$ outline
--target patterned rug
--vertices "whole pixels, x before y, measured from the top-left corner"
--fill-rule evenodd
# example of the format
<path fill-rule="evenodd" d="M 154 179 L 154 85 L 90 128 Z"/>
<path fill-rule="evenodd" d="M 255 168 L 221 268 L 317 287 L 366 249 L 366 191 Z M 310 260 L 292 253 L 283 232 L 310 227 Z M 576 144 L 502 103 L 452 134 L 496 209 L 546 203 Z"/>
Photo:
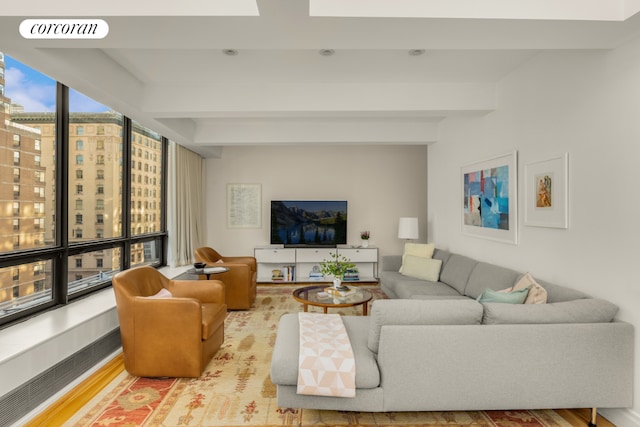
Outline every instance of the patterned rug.
<path fill-rule="evenodd" d="M 278 408 L 276 401 L 276 390 L 269 377 L 270 362 L 278 321 L 283 313 L 301 311 L 301 305 L 291 298 L 292 286 L 267 286 L 259 287 L 256 301 L 252 310 L 230 312 L 225 323 L 225 342 L 199 379 L 153 379 L 133 377 L 124 372 L 64 425 L 69 426 L 156 426 L 161 427 L 196 426 L 438 426 L 561 427 L 572 426 L 553 410 L 526 411 L 411 412 L 373 413 L 312 410 L 292 408 Z M 362 314 L 361 306 L 354 308 L 333 309 L 329 311 L 344 314 Z M 376 298 L 385 298 L 384 294 L 376 287 L 368 287 Z M 320 308 L 310 307 L 309 311 L 321 312 Z"/>

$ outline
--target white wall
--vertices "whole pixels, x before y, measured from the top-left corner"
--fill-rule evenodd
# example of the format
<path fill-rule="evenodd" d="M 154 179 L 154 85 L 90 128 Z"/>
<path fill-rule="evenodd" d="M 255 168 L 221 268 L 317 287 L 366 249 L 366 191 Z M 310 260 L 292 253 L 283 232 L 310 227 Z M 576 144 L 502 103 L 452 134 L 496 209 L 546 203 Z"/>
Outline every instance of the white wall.
<path fill-rule="evenodd" d="M 348 200 L 348 245 L 360 245 L 359 231 L 371 230 L 370 245 L 380 247 L 380 255 L 402 253 L 402 242 L 397 239 L 398 218 L 402 216 L 418 216 L 421 221 L 421 238 L 426 240 L 426 212 L 427 146 L 322 146 L 224 147 L 221 159 L 208 159 L 207 166 L 206 211 L 211 220 L 207 222 L 207 244 L 228 255 L 251 255 L 255 246 L 269 244 L 270 200 L 294 200 Z M 258 229 L 228 229 L 226 223 L 226 187 L 228 183 L 259 183 L 262 187 L 262 227 Z"/>
<path fill-rule="evenodd" d="M 534 276 L 585 291 L 592 295 L 608 299 L 620 306 L 619 318 L 636 325 L 636 366 L 640 366 L 639 331 L 640 327 L 639 240 L 638 214 L 640 207 L 638 192 L 640 149 L 640 40 L 610 52 L 569 52 L 547 53 L 537 56 L 499 84 L 498 110 L 484 117 L 448 119 L 442 123 L 440 141 L 429 148 L 429 211 L 430 241 L 456 252 L 523 271 L 530 271 Z M 517 246 L 461 235 L 461 211 L 460 166 L 504 154 L 514 150 L 519 153 L 519 242 Z M 524 226 L 523 171 L 526 164 L 562 153 L 569 152 L 569 176 L 570 226 L 567 230 Z M 636 369 L 633 411 L 602 411 L 617 425 L 640 425 L 640 369 Z"/>

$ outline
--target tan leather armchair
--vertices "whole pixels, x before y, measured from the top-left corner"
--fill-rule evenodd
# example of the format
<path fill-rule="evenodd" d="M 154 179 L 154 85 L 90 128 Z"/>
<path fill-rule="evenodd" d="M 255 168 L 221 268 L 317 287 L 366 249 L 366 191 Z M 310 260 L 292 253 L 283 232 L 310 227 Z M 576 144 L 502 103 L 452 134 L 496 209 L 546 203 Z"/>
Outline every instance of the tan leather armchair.
<path fill-rule="evenodd" d="M 210 360 L 220 347 L 224 340 L 224 323 L 227 312 L 224 283 L 216 280 L 199 281 L 191 280 L 170 280 L 154 268 L 148 266 L 144 266 L 120 272 L 112 279 L 116 300 L 123 348 L 125 368 L 131 375 L 145 377 L 199 377 Z M 164 289 L 172 295 L 157 296 L 158 292 Z"/>
<path fill-rule="evenodd" d="M 224 282 L 225 286 L 226 303 L 229 309 L 249 309 L 256 298 L 257 265 L 255 257 L 245 256 L 223 256 L 213 249 L 209 247 L 200 247 L 195 250 L 195 259 L 199 262 L 204 262 L 209 266 L 221 266 L 228 267 L 229 271 L 215 275 L 215 278 Z"/>

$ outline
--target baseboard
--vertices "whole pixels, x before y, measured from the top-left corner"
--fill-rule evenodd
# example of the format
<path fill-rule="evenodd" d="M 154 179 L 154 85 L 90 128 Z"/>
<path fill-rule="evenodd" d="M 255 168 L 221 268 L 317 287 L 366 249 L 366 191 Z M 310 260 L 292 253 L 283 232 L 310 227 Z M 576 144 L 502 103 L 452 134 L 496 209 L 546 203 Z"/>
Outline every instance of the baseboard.
<path fill-rule="evenodd" d="M 616 409 L 607 408 L 605 409 L 598 410 L 599 413 L 612 422 L 615 426 L 620 427 L 640 427 L 640 414 L 626 408 Z"/>
<path fill-rule="evenodd" d="M 23 427 L 42 427 L 56 425 L 61 425 L 69 419 L 121 373 L 124 369 L 124 362 L 122 353 L 119 354 L 88 378 L 31 420 L 25 423 Z"/>

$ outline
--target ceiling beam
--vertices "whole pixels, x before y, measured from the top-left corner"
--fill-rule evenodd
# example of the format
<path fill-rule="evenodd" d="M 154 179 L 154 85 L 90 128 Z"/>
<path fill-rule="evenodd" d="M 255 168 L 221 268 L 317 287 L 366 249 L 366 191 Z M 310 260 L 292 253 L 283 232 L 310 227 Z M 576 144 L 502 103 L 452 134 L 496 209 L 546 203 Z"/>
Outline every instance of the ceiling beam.
<path fill-rule="evenodd" d="M 340 117 L 331 118 L 312 118 L 300 119 L 282 118 L 260 119 L 204 119 L 198 122 L 198 129 L 194 145 L 209 145 L 220 146 L 239 145 L 318 144 L 328 145 L 335 144 L 387 144 L 420 145 L 436 143 L 438 135 L 438 123 L 441 118 L 398 118 L 392 119 Z"/>
<path fill-rule="evenodd" d="M 499 19 L 559 20 L 622 21 L 637 13 L 640 9 L 640 3 L 636 0 L 481 0 L 362 0 L 310 0 L 310 16 L 337 17 L 356 17 L 431 18 Z"/>
<path fill-rule="evenodd" d="M 492 111 L 496 106 L 495 85 L 491 83 L 393 84 L 325 84 L 247 83 L 245 84 L 211 84 L 204 86 L 181 85 L 177 86 L 147 86 L 141 109 L 155 117 L 223 117 L 237 113 L 256 116 L 263 114 L 299 112 L 307 113 L 342 112 L 361 112 L 392 111 L 412 112 L 439 111 Z"/>

